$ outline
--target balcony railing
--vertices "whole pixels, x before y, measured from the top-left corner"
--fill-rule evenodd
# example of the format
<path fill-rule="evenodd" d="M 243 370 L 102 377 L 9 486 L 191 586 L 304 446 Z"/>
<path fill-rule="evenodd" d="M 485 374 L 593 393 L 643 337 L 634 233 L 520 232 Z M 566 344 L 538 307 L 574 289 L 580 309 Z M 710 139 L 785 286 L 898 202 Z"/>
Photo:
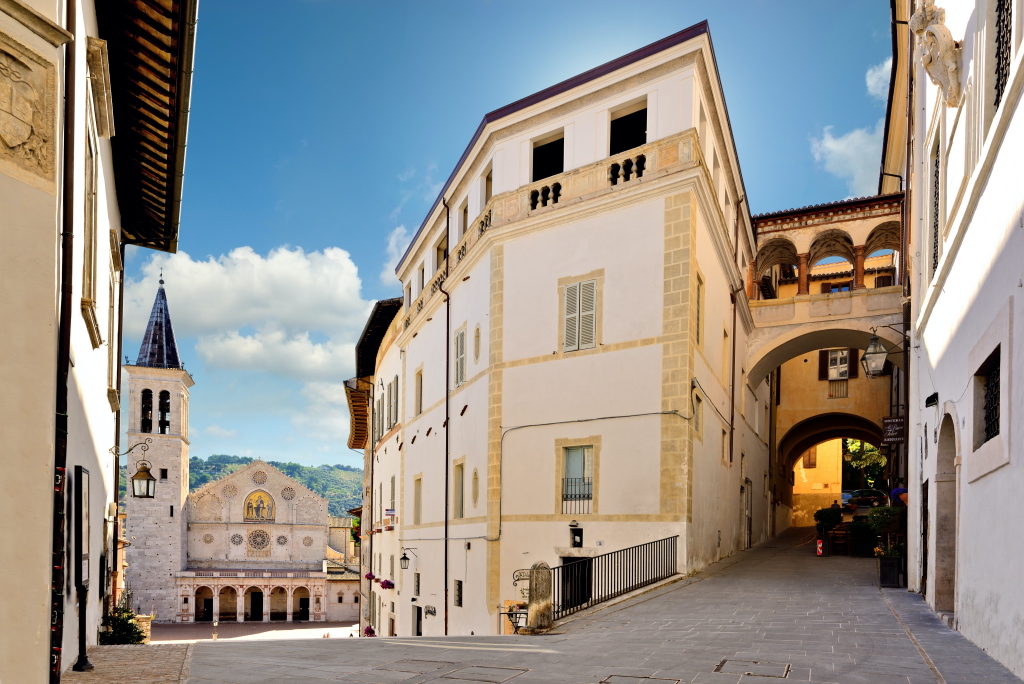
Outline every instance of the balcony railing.
<path fill-rule="evenodd" d="M 556 620 L 570 614 L 661 580 L 676 574 L 678 536 L 674 536 L 590 558 L 580 558 L 568 563 L 552 568 L 552 584 L 553 616 Z"/>
<path fill-rule="evenodd" d="M 563 478 L 562 485 L 562 514 L 590 514 L 591 504 L 593 496 L 593 478 Z"/>
<path fill-rule="evenodd" d="M 451 256 L 441 266 L 430 283 L 408 308 L 403 319 L 404 328 L 409 328 L 429 300 L 436 296 L 438 286 L 459 269 L 477 244 L 492 227 L 502 226 L 550 211 L 557 211 L 585 199 L 605 193 L 623 190 L 672 172 L 699 165 L 702 161 L 695 130 L 691 129 L 628 151 L 492 197 L 472 224 L 477 230 L 467 229 L 462 239 L 451 251 Z"/>

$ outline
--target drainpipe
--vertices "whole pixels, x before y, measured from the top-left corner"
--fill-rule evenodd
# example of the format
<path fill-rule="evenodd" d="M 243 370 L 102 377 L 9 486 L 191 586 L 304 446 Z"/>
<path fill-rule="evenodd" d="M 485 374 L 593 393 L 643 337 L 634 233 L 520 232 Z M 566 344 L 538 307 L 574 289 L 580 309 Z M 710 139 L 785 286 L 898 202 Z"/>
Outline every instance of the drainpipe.
<path fill-rule="evenodd" d="M 437 286 L 445 298 L 446 312 L 445 381 L 445 492 L 444 527 L 444 635 L 448 636 L 449 626 L 449 516 L 450 494 L 449 478 L 450 442 L 450 402 L 451 322 L 450 295 L 443 287 L 443 281 Z M 442 195 L 442 200 L 446 213 L 446 241 L 450 235 L 450 207 Z M 445 268 L 448 273 L 448 265 L 446 260 Z"/>
<path fill-rule="evenodd" d="M 53 503 L 51 581 L 51 643 L 49 661 L 51 684 L 60 682 L 65 597 L 63 591 L 65 584 L 66 559 L 64 554 L 66 518 L 65 493 L 66 485 L 68 410 L 68 381 L 70 357 L 70 331 L 72 319 L 72 298 L 75 179 L 74 169 L 75 163 L 76 39 L 77 0 L 68 0 L 66 6 L 66 30 L 72 35 L 65 47 L 63 142 L 62 169 L 61 266 L 58 285 L 60 292 L 55 409 L 54 496 Z M 83 601 L 81 607 L 84 612 L 88 604 Z"/>
<path fill-rule="evenodd" d="M 738 293 L 744 289 L 742 283 L 739 288 L 729 293 L 732 306 L 731 351 L 730 386 L 729 450 L 730 463 L 734 463 L 735 431 L 735 404 L 736 384 L 735 380 L 736 352 L 737 300 Z M 734 223 L 734 255 L 733 264 L 735 265 L 738 258 L 739 250 L 738 238 L 740 221 L 739 206 L 746 200 L 745 195 L 736 202 L 736 215 Z"/>
<path fill-rule="evenodd" d="M 374 429 L 371 424 L 368 450 L 369 462 L 369 549 L 369 573 L 373 571 L 373 536 L 374 514 L 374 468 L 375 454 Z M 371 422 L 375 423 L 375 404 L 374 397 L 375 383 L 371 382 L 367 392 Z M 367 580 L 364 576 L 359 580 L 367 582 L 367 589 L 365 597 L 371 604 L 365 611 L 371 616 L 374 612 L 373 594 L 372 587 L 372 580 Z M 366 518 L 365 511 L 362 518 Z"/>

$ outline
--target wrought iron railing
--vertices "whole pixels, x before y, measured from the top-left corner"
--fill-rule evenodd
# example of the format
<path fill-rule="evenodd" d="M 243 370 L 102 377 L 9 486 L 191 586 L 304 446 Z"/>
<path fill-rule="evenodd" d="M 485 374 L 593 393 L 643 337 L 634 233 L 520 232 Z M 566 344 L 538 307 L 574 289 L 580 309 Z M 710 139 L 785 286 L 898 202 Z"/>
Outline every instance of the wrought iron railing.
<path fill-rule="evenodd" d="M 557 619 L 669 577 L 677 572 L 677 536 L 662 539 L 590 558 L 580 558 L 568 563 L 552 568 L 553 618 Z"/>
<path fill-rule="evenodd" d="M 562 514 L 589 514 L 593 495 L 593 478 L 563 478 L 562 495 Z"/>

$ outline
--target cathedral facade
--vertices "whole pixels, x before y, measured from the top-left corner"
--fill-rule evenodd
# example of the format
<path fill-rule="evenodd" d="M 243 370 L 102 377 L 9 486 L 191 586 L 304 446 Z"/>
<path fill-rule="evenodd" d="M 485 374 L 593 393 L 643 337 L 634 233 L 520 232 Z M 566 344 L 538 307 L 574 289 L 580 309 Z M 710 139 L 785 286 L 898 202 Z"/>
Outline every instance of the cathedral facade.
<path fill-rule="evenodd" d="M 157 483 L 153 498 L 127 497 L 127 579 L 136 612 L 153 614 L 162 622 L 307 620 L 314 621 L 355 619 L 357 611 L 358 572 L 348 570 L 348 535 L 342 533 L 349 519 L 328 518 L 328 501 L 263 461 L 256 461 L 189 494 L 188 398 L 193 381 L 179 360 L 162 279 L 137 363 L 124 366 L 129 378 L 129 445 L 141 445 L 129 466 L 129 477 L 137 473 L 140 465 L 148 465 Z"/>

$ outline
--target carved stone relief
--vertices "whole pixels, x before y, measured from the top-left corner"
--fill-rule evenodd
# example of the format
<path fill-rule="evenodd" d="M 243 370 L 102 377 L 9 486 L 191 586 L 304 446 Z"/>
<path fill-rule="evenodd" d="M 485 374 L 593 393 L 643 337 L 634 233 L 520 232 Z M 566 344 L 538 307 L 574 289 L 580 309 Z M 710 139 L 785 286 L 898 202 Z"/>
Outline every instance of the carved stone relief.
<path fill-rule="evenodd" d="M 945 25 L 945 10 L 935 6 L 935 0 L 922 0 L 919 9 L 910 19 L 909 26 L 917 37 L 918 49 L 923 66 L 933 83 L 942 89 L 946 106 L 954 108 L 959 105 L 961 93 L 959 69 L 960 46 L 953 38 L 949 30 Z"/>
<path fill-rule="evenodd" d="M 217 494 L 209 493 L 202 496 L 196 503 L 196 520 L 203 521 L 221 521 L 222 517 L 223 503 Z"/>
<path fill-rule="evenodd" d="M 51 193 L 55 192 L 55 138 L 56 78 L 54 65 L 4 34 L 0 32 L 0 170 L 33 186 Z"/>
<path fill-rule="evenodd" d="M 296 522 L 301 524 L 320 523 L 320 507 L 315 500 L 310 497 L 306 497 L 299 502 L 296 506 Z"/>

